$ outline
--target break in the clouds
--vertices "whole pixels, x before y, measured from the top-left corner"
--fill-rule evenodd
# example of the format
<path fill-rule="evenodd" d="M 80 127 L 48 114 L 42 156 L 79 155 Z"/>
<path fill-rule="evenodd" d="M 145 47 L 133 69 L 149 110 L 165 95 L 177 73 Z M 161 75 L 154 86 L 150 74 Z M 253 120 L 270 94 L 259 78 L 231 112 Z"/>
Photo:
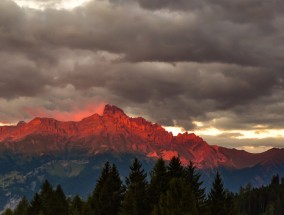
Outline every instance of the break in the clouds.
<path fill-rule="evenodd" d="M 237 1 L 213 0 L 133 0 L 91 0 L 87 1 L 55 0 L 0 0 L 0 123 L 13 123 L 19 120 L 28 120 L 37 115 L 76 120 L 92 112 L 98 111 L 103 104 L 110 103 L 121 107 L 130 115 L 139 115 L 165 126 L 173 126 L 200 133 L 209 143 L 248 149 L 255 151 L 273 146 L 280 147 L 284 137 L 278 134 L 284 128 L 284 89 L 283 65 L 284 59 L 284 1 L 241 0 Z M 251 136 L 243 131 L 250 131 Z"/>

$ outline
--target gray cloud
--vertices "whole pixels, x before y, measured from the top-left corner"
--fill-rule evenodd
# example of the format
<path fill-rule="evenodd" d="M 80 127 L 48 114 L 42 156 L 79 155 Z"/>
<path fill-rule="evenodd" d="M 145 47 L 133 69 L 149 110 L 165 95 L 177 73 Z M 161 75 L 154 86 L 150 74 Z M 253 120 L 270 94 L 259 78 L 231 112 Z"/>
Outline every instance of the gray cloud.
<path fill-rule="evenodd" d="M 40 94 L 43 89 L 44 85 L 51 82 L 50 77 L 39 69 L 33 62 L 20 56 L 14 55 L 9 55 L 0 52 L 1 77 L 0 78 L 0 97 L 8 99 L 21 96 L 36 96 Z"/>
<path fill-rule="evenodd" d="M 106 1 L 93 1 L 84 8 L 79 8 L 73 11 L 49 10 L 38 12 L 33 12 L 33 18 L 27 17 L 21 19 L 22 25 L 27 27 L 23 29 L 10 30 L 6 43 L 18 43 L 17 47 L 35 46 L 48 44 L 50 48 L 59 46 L 91 50 L 102 50 L 124 54 L 126 60 L 135 61 L 166 61 L 170 62 L 183 61 L 210 62 L 220 62 L 254 66 L 282 67 L 282 50 L 273 45 L 276 41 L 283 42 L 280 38 L 283 31 L 281 27 L 274 24 L 274 19 L 268 23 L 275 30 L 263 29 L 263 22 L 253 22 L 235 23 L 228 18 L 233 14 L 239 16 L 239 10 L 228 13 L 227 8 L 217 7 L 209 3 L 203 5 L 200 10 L 192 10 L 178 13 L 174 12 L 154 12 L 142 10 L 134 4 L 113 6 Z M 15 38 L 17 34 L 21 32 L 21 38 Z M 265 10 L 265 6 L 260 9 Z"/>
<path fill-rule="evenodd" d="M 115 104 L 123 108 L 130 114 L 141 115 L 152 121 L 171 126 L 175 125 L 190 129 L 195 129 L 194 121 L 203 121 L 206 127 L 212 126 L 222 129 L 252 129 L 259 124 L 269 128 L 283 128 L 284 117 L 282 113 L 284 100 L 283 87 L 283 69 L 284 51 L 283 28 L 284 20 L 282 2 L 277 0 L 268 2 L 258 0 L 229 2 L 224 0 L 204 1 L 191 1 L 179 0 L 175 1 L 145 0 L 129 1 L 125 0 L 91 1 L 84 6 L 71 10 L 56 10 L 51 8 L 44 10 L 21 8 L 10 0 L 1 0 L 0 5 L 0 115 L 3 120 L 12 122 L 21 117 L 25 119 L 32 117 L 32 113 L 25 111 L 30 108 L 36 109 L 41 107 L 50 114 L 56 111 L 71 112 L 90 104 L 103 102 Z M 51 7 L 59 2 L 49 0 L 40 2 Z"/>

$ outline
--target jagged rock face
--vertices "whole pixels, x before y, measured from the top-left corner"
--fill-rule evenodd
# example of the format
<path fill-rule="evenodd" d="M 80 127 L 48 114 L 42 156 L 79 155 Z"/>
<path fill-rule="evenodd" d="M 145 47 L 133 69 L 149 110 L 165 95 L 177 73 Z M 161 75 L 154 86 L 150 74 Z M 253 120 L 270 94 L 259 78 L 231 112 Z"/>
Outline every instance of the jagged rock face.
<path fill-rule="evenodd" d="M 103 115 L 95 114 L 78 122 L 62 122 L 49 118 L 36 118 L 27 123 L 21 122 L 14 126 L 6 126 L 0 127 L 0 150 L 9 150 L 16 153 L 30 154 L 39 155 L 39 154 L 66 153 L 74 152 L 78 151 L 83 152 L 89 156 L 99 153 L 107 152 L 122 153 L 141 153 L 153 158 L 162 157 L 168 161 L 172 156 L 180 156 L 182 162 L 186 164 L 190 161 L 194 161 L 199 168 L 212 168 L 220 166 L 234 167 L 238 168 L 254 164 L 260 160 L 248 152 L 246 156 L 248 158 L 245 163 L 240 161 L 237 156 L 242 155 L 240 151 L 230 151 L 230 149 L 225 150 L 224 148 L 215 146 L 210 146 L 201 138 L 192 133 L 185 133 L 174 136 L 159 125 L 147 121 L 141 117 L 135 118 L 129 118 L 120 108 L 106 104 Z"/>

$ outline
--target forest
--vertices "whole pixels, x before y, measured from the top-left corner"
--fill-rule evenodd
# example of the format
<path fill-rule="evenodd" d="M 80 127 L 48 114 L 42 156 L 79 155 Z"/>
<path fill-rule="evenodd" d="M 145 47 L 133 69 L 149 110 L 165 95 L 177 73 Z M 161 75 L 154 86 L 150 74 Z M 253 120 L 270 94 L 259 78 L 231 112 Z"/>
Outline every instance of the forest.
<path fill-rule="evenodd" d="M 200 174 L 192 162 L 184 167 L 178 157 L 173 157 L 168 164 L 162 158 L 158 159 L 150 174 L 149 180 L 147 180 L 147 175 L 140 161 L 136 158 L 131 165 L 129 174 L 124 183 L 123 182 L 115 164 L 106 162 L 94 189 L 87 199 L 83 199 L 79 196 L 67 197 L 59 184 L 54 188 L 48 181 L 44 181 L 39 192 L 35 194 L 31 200 L 23 197 L 17 206 L 14 210 L 6 209 L 1 215 L 284 215 L 284 180 L 277 175 L 273 176 L 269 185 L 258 188 L 254 188 L 249 183 L 246 187 L 241 187 L 238 193 L 233 193 L 225 189 L 221 176 L 217 170 L 214 180 L 208 193 L 206 194 Z"/>

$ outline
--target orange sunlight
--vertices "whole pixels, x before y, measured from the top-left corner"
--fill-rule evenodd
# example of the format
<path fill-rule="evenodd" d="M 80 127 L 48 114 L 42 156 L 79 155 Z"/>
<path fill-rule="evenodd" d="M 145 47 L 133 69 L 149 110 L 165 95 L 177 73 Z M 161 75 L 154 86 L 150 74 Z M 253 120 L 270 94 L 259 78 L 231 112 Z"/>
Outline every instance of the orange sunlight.
<path fill-rule="evenodd" d="M 105 104 L 106 103 L 101 103 L 99 104 L 89 104 L 87 105 L 82 109 L 77 108 L 69 112 L 69 111 L 49 110 L 48 110 L 44 108 L 36 108 L 28 107 L 24 108 L 24 111 L 33 117 L 42 117 L 53 118 L 60 121 L 79 121 L 86 117 L 90 116 L 96 113 L 102 116 Z"/>

